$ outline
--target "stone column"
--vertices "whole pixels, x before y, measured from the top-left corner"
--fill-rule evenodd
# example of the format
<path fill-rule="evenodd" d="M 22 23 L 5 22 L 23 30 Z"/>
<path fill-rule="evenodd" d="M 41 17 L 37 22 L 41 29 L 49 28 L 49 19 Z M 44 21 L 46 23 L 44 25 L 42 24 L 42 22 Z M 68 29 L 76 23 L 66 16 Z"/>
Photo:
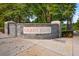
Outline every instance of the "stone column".
<path fill-rule="evenodd" d="M 5 21 L 5 34 L 10 35 L 12 37 L 16 37 L 17 35 L 17 27 L 15 22 L 11 21 L 7 21 L 6 23 Z"/>
<path fill-rule="evenodd" d="M 59 21 L 52 21 L 51 24 L 57 24 L 58 26 L 59 33 L 59 37 L 61 37 L 61 22 Z"/>
<path fill-rule="evenodd" d="M 8 27 L 8 22 L 9 21 L 5 22 L 4 27 L 4 31 L 7 36 L 9 34 L 8 30 L 9 32 Z"/>
<path fill-rule="evenodd" d="M 21 23 L 17 23 L 17 36 L 21 36 L 23 33 L 23 27 Z"/>

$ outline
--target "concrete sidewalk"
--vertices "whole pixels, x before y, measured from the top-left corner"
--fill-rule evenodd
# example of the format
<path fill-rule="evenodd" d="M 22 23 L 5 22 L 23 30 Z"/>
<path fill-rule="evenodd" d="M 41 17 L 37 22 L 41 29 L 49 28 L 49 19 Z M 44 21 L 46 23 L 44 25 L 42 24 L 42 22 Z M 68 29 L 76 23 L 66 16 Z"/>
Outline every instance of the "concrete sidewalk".
<path fill-rule="evenodd" d="M 73 44 L 72 45 L 73 49 L 71 50 L 73 50 L 73 54 L 71 55 L 75 56 L 79 56 L 79 36 L 75 36 L 73 39 Z"/>
<path fill-rule="evenodd" d="M 18 55 L 25 55 L 25 52 L 27 56 L 28 51 L 31 53 L 32 53 L 31 55 L 42 55 L 43 54 L 43 55 L 50 55 L 50 56 L 54 56 L 54 55 L 60 56 L 61 55 L 61 56 L 71 56 L 72 55 L 72 42 L 71 39 L 69 40 L 67 38 L 55 39 L 54 41 L 52 38 L 51 40 L 37 40 L 37 39 L 29 39 L 27 41 L 29 41 L 37 45 L 30 48 L 29 48 L 29 50 L 25 50 L 21 52 Z M 39 51 L 40 51 L 40 54 Z M 24 52 L 22 53 L 22 52 Z M 26 40 L 26 39 L 25 40 Z M 49 52 L 48 52 L 49 51 Z M 36 54 L 37 53 L 37 54 Z"/>
<path fill-rule="evenodd" d="M 11 38 L 11 36 L 5 34 L 0 32 L 0 39 L 9 38 Z"/>
<path fill-rule="evenodd" d="M 6 55 L 10 56 L 11 55 L 21 55 L 22 56 L 26 55 L 35 56 L 33 55 L 38 56 L 36 55 L 41 56 L 46 56 L 47 55 L 52 56 L 56 55 L 54 56 L 58 56 L 63 55 L 61 56 L 66 55 L 72 55 L 72 48 L 71 50 L 72 47 L 69 40 L 69 43 L 65 42 L 61 42 L 57 41 L 50 39 L 52 40 L 44 40 L 40 39 L 42 40 L 33 39 L 29 39 L 15 38 L 9 38 L 11 39 L 7 38 L 9 39 L 1 39 L 0 44 L 0 55 L 4 55 L 2 56 Z"/>
<path fill-rule="evenodd" d="M 3 37 L 8 36 L 0 32 L 0 38 L 5 38 Z"/>
<path fill-rule="evenodd" d="M 78 53 L 79 47 L 79 39 L 78 41 L 79 37 L 69 38 L 64 38 L 50 39 L 24 39 L 20 37 L 16 37 L 18 38 L 6 38 L 0 39 L 0 57 L 1 55 L 4 56 L 70 56 L 75 55 L 73 56 L 78 55 L 79 57 L 79 51 Z"/>

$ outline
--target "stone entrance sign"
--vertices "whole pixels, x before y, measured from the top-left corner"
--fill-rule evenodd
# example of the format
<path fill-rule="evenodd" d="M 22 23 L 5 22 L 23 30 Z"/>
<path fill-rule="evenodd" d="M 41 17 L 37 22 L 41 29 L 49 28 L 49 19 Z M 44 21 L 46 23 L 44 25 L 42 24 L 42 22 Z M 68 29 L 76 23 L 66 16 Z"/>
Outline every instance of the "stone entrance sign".
<path fill-rule="evenodd" d="M 48 39 L 57 38 L 61 36 L 61 30 L 60 21 L 54 21 L 50 23 L 18 23 L 12 22 L 8 22 L 8 25 L 5 25 L 5 34 L 6 33 L 12 36 L 18 36 L 23 37 L 29 39 Z M 6 32 L 8 30 L 9 33 Z"/>
<path fill-rule="evenodd" d="M 23 27 L 23 33 L 26 34 L 47 34 L 51 33 L 51 27 Z"/>

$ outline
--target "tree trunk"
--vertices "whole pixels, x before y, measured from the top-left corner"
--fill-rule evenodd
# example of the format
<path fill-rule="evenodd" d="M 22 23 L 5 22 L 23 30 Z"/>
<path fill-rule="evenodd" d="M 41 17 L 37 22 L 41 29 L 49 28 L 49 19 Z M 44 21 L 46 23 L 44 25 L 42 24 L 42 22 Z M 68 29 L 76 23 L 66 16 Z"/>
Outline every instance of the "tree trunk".
<path fill-rule="evenodd" d="M 72 31 L 72 20 L 67 20 L 67 30 Z"/>
<path fill-rule="evenodd" d="M 48 11 L 47 22 L 50 23 L 51 21 L 51 13 L 50 15 Z"/>

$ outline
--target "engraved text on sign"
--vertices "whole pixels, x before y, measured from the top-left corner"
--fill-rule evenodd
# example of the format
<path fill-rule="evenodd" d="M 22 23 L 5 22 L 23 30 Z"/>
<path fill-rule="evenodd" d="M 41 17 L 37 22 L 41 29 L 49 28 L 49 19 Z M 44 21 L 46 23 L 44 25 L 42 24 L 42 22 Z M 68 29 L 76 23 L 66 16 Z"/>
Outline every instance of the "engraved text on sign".
<path fill-rule="evenodd" d="M 51 27 L 23 27 L 23 33 L 26 34 L 47 34 L 51 33 Z"/>

